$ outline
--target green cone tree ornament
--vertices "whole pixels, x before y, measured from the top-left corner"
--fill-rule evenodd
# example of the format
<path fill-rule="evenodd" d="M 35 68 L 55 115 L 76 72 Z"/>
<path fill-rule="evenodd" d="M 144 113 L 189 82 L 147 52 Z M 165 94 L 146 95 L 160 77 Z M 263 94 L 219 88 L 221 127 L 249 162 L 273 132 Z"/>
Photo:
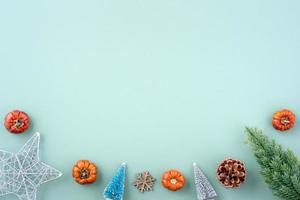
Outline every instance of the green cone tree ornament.
<path fill-rule="evenodd" d="M 261 168 L 260 172 L 266 182 L 272 190 L 274 195 L 283 199 L 288 200 L 300 200 L 300 162 L 291 150 L 284 150 L 281 145 L 277 144 L 274 140 L 269 140 L 269 138 L 263 134 L 261 130 L 254 128 L 246 128 L 246 133 L 248 137 L 248 142 L 251 146 L 257 161 Z"/>

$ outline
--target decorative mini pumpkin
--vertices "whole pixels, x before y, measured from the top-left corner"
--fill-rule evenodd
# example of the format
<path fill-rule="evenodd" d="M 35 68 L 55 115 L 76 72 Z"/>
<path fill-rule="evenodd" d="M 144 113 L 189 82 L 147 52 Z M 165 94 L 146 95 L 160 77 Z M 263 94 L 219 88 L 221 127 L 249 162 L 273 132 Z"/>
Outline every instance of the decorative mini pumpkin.
<path fill-rule="evenodd" d="M 72 171 L 72 175 L 75 181 L 80 184 L 90 184 L 95 182 L 97 177 L 97 168 L 95 164 L 87 160 L 79 160 L 74 166 Z"/>
<path fill-rule="evenodd" d="M 19 110 L 15 110 L 8 113 L 5 118 L 4 123 L 5 126 L 8 131 L 15 134 L 19 134 L 22 133 L 28 129 L 30 125 L 30 119 L 28 115 L 24 112 Z"/>
<path fill-rule="evenodd" d="M 282 109 L 284 110 L 277 111 L 273 116 L 272 124 L 274 128 L 280 131 L 286 131 L 292 128 L 293 128 L 294 124 L 295 124 L 296 118 L 295 114 L 291 111 L 286 109 Z"/>
<path fill-rule="evenodd" d="M 185 183 L 185 178 L 182 174 L 182 173 L 176 170 L 169 170 L 163 174 L 161 182 L 164 187 L 169 190 L 174 191 L 180 190 L 180 189 L 184 187 Z"/>
<path fill-rule="evenodd" d="M 241 161 L 229 158 L 221 162 L 222 163 L 218 166 L 217 173 L 217 178 L 222 185 L 227 188 L 236 188 L 240 186 L 246 179 L 246 171 L 245 166 Z"/>

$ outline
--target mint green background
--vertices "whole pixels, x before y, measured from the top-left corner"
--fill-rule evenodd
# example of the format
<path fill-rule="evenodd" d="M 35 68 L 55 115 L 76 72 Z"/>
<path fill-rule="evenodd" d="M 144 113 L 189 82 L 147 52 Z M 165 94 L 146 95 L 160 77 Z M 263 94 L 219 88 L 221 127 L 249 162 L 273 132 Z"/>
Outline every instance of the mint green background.
<path fill-rule="evenodd" d="M 280 134 L 271 127 L 272 112 L 287 107 L 300 116 L 299 88 L 300 84 L 299 51 L 300 46 L 299 1 L 255 0 L 250 1 L 180 0 L 153 1 L 133 0 L 124 1 L 104 0 L 28 0 L 24 1 L 8 0 L 0 2 L 0 114 L 3 118 L 10 110 L 17 108 L 27 111 L 30 115 L 33 123 L 30 131 L 22 135 L 11 135 L 1 125 L 0 144 L 2 149 L 16 152 L 36 130 L 41 132 L 41 157 L 43 161 L 61 170 L 64 174 L 63 178 L 40 186 L 38 200 L 92 200 L 103 199 L 102 191 L 120 163 L 124 161 L 128 162 L 128 179 L 125 200 L 183 199 L 188 200 L 196 199 L 192 175 L 192 162 L 196 161 L 206 173 L 222 200 L 270 200 L 275 199 L 258 174 L 258 167 L 250 150 L 244 143 L 245 139 L 244 129 L 246 125 L 263 128 L 269 136 L 293 150 L 300 156 L 300 124 L 287 134 Z M 153 192 L 141 194 L 131 185 L 136 172 L 149 170 L 158 180 L 164 171 L 172 168 L 180 169 L 185 175 L 188 183 L 184 189 L 175 193 L 163 189 L 158 181 Z M 215 179 L 215 171 L 219 161 L 230 156 L 243 160 L 248 168 L 249 176 L 247 181 L 240 189 L 232 190 L 223 188 Z M 72 180 L 70 171 L 77 159 L 90 159 L 100 167 L 100 177 L 96 184 L 85 186 L 78 185 Z M 15 196 L 7 196 L 0 199 L 13 200 Z"/>

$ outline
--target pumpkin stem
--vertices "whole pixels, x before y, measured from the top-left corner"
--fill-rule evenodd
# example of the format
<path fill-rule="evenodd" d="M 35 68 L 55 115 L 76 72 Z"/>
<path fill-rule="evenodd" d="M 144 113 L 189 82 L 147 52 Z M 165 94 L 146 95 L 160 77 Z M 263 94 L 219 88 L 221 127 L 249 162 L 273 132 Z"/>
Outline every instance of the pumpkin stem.
<path fill-rule="evenodd" d="M 23 126 L 24 124 L 23 120 L 21 119 L 18 119 L 14 120 L 14 127 L 19 128 Z"/>
<path fill-rule="evenodd" d="M 177 182 L 177 180 L 175 179 L 171 179 L 170 182 L 171 184 L 175 185 Z"/>
<path fill-rule="evenodd" d="M 89 176 L 89 171 L 86 169 L 82 169 L 84 170 L 81 170 L 80 178 L 83 179 L 87 179 Z"/>
<path fill-rule="evenodd" d="M 283 118 L 281 118 L 281 124 L 282 124 L 286 125 L 290 123 L 290 122 L 289 118 L 285 117 Z"/>

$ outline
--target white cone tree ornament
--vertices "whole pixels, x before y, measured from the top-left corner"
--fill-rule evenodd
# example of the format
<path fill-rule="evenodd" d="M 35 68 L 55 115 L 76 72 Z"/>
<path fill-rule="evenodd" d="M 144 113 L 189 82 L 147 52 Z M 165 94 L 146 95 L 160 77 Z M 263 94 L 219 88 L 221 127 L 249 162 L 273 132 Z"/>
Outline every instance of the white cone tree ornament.
<path fill-rule="evenodd" d="M 40 161 L 39 156 L 39 150 L 40 134 L 36 133 L 17 153 L 13 153 L 1 150 L 0 151 L 0 197 L 9 194 L 14 194 L 21 200 L 36 200 L 37 187 L 46 182 L 59 178 L 63 174 L 55 169 L 47 165 Z"/>
<path fill-rule="evenodd" d="M 197 196 L 198 200 L 211 200 L 216 198 L 217 196 L 217 194 L 202 171 L 197 165 L 196 163 L 193 163 L 194 173 L 195 184 L 196 188 Z"/>

